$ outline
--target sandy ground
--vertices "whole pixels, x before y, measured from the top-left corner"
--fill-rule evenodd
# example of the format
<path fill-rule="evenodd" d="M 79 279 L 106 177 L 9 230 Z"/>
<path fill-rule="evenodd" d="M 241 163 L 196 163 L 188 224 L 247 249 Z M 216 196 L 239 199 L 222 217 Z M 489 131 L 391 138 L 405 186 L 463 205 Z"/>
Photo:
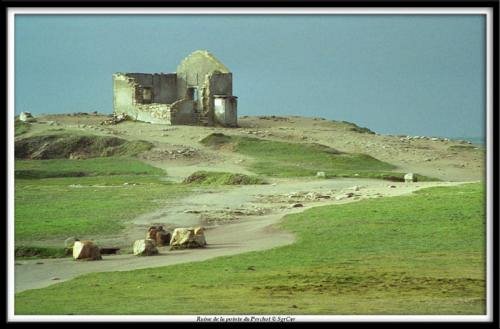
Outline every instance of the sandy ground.
<path fill-rule="evenodd" d="M 106 117 L 93 115 L 83 116 L 53 115 L 38 118 L 39 122 L 33 125 L 29 134 L 56 132 L 65 129 L 97 134 L 118 136 L 127 139 L 142 139 L 155 143 L 155 149 L 141 155 L 143 161 L 167 170 L 169 180 L 180 181 L 195 171 L 204 170 L 249 173 L 244 165 L 253 160 L 235 153 L 214 151 L 201 145 L 198 141 L 211 133 L 218 132 L 286 141 L 322 143 L 342 151 L 365 153 L 398 166 L 397 171 L 417 173 L 442 179 L 442 182 L 395 183 L 377 180 L 359 179 L 307 179 L 271 180 L 272 184 L 197 191 L 191 195 L 177 200 L 165 200 L 165 206 L 135 218 L 127 230 L 115 236 L 91 237 L 102 246 L 131 246 L 134 240 L 143 238 L 149 224 L 162 224 L 169 228 L 203 225 L 206 229 L 208 248 L 177 251 L 168 251 L 168 247 L 160 249 L 160 255 L 152 257 L 136 257 L 130 254 L 103 256 L 103 261 L 91 262 L 76 262 L 72 258 L 16 261 L 15 272 L 15 292 L 48 286 L 89 272 L 122 271 L 204 260 L 215 257 L 271 248 L 289 244 L 294 241 L 293 235 L 278 229 L 275 225 L 287 214 L 300 212 L 315 206 L 351 202 L 367 198 L 387 197 L 407 194 L 424 187 L 454 185 L 464 182 L 484 180 L 484 150 L 480 148 L 457 150 L 449 147 L 468 144 L 464 142 L 423 139 L 408 139 L 402 136 L 390 136 L 360 133 L 351 130 L 352 126 L 318 118 L 286 117 L 242 117 L 239 121 L 241 128 L 226 128 L 158 125 L 135 122 L 125 122 L 112 126 L 99 125 Z M 308 199 L 308 193 L 323 196 L 317 199 Z M 295 208 L 291 206 L 298 203 L 303 206 Z"/>

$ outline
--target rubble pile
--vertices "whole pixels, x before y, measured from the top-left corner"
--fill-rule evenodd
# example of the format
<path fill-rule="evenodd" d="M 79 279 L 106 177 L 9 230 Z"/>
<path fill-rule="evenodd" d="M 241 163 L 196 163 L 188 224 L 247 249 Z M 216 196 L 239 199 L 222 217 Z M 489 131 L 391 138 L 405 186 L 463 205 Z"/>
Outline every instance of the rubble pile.
<path fill-rule="evenodd" d="M 115 125 L 121 122 L 126 121 L 129 117 L 125 114 L 119 114 L 113 113 L 111 117 L 110 118 L 105 120 L 102 123 L 101 121 L 101 125 Z"/>

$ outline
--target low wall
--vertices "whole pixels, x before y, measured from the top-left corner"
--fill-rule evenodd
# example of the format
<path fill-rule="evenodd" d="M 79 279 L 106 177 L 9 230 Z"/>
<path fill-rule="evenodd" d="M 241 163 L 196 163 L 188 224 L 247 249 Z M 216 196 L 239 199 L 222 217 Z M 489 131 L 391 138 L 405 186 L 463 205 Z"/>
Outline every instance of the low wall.
<path fill-rule="evenodd" d="M 163 104 L 154 103 L 150 104 L 140 104 L 136 105 L 136 110 L 137 116 L 133 119 L 141 121 L 152 123 L 163 124 L 171 124 L 171 104 Z"/>

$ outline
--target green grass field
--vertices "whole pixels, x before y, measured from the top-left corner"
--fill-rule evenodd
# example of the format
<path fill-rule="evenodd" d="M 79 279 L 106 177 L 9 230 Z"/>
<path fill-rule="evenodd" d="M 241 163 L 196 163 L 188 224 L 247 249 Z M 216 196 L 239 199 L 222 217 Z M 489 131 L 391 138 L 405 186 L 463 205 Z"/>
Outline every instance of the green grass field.
<path fill-rule="evenodd" d="M 377 159 L 365 154 L 351 153 L 343 153 L 324 145 L 307 143 L 292 143 L 267 140 L 249 137 L 230 136 L 214 133 L 204 138 L 201 142 L 204 145 L 217 148 L 226 148 L 239 153 L 253 157 L 255 161 L 248 168 L 258 174 L 276 177 L 292 177 L 315 176 L 318 171 L 324 171 L 327 177 L 344 177 L 377 178 L 393 180 L 402 180 L 403 173 L 394 172 L 395 166 Z M 419 179 L 423 181 L 436 180 L 419 174 Z"/>
<path fill-rule="evenodd" d="M 45 288 L 18 293 L 15 298 L 15 314 L 22 314 L 291 314 L 485 314 L 485 197 L 483 184 L 469 184 L 457 187 L 424 189 L 412 195 L 388 198 L 372 199 L 341 205 L 317 207 L 298 214 L 287 216 L 280 226 L 296 234 L 297 239 L 294 244 L 269 250 L 213 259 L 208 261 L 134 271 L 90 274 Z"/>
<path fill-rule="evenodd" d="M 69 159 L 16 161 L 15 198 L 15 233 L 16 245 L 29 245 L 30 240 L 61 239 L 61 245 L 65 238 L 72 236 L 85 237 L 89 235 L 101 235 L 119 232 L 129 220 L 142 213 L 160 206 L 155 200 L 163 200 L 183 195 L 189 188 L 176 184 L 171 184 L 162 180 L 166 173 L 160 169 L 144 164 L 137 160 L 125 158 L 98 158 L 83 160 L 67 160 Z M 73 176 L 73 172 L 82 172 L 89 177 L 40 178 L 54 175 Z M 29 177 L 29 179 L 22 179 L 18 177 Z M 26 176 L 26 172 L 32 173 Z"/>

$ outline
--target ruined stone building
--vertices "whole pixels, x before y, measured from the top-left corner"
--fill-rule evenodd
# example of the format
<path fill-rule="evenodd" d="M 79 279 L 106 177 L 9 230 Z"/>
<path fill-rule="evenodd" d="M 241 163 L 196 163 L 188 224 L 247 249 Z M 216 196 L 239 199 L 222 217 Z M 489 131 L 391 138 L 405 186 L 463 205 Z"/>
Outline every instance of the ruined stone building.
<path fill-rule="evenodd" d="M 125 114 L 135 120 L 153 123 L 169 124 L 237 126 L 237 98 L 232 93 L 232 74 L 229 69 L 209 52 L 199 50 L 192 53 L 179 64 L 176 73 L 117 73 L 113 75 L 114 101 L 114 114 Z"/>

